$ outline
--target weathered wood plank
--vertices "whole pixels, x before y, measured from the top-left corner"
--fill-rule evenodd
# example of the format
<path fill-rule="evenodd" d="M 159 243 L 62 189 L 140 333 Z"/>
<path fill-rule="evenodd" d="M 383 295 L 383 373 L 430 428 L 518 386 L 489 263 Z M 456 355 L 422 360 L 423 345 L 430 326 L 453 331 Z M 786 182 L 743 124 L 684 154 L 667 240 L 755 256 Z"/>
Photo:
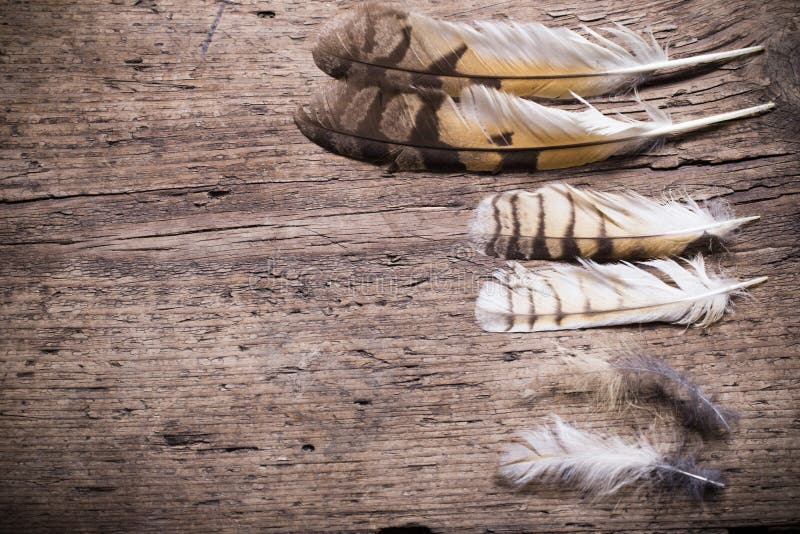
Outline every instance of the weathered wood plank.
<path fill-rule="evenodd" d="M 212 1 L 116 0 L 109 2 L 1 2 L 0 233 L 0 372 L 0 530 L 156 531 L 161 530 L 367 531 L 414 522 L 439 532 L 602 531 L 667 531 L 798 524 L 800 430 L 798 364 L 798 124 L 797 2 L 594 2 L 409 3 L 432 14 L 462 20 L 505 16 L 560 25 L 601 27 L 611 20 L 654 31 L 677 56 L 763 42 L 768 53 L 721 69 L 642 88 L 642 97 L 668 107 L 680 120 L 775 99 L 779 107 L 768 115 L 693 135 L 637 156 L 571 170 L 533 174 L 395 174 L 324 152 L 296 131 L 290 115 L 325 79 L 311 61 L 310 49 L 319 26 L 347 3 L 243 2 L 226 4 L 203 59 L 200 51 L 221 4 Z M 709 332 L 658 325 L 525 335 L 485 334 L 474 324 L 472 309 L 479 285 L 499 262 L 474 254 L 464 241 L 471 210 L 486 193 L 534 186 L 552 180 L 652 195 L 683 189 L 700 198 L 723 197 L 743 215 L 762 214 L 725 253 L 713 258 L 742 277 L 769 274 L 771 280 Z M 698 457 L 723 469 L 730 487 L 705 505 L 653 491 L 626 492 L 617 500 L 591 503 L 567 488 L 535 487 L 519 494 L 502 485 L 495 475 L 498 452 L 515 431 L 536 424 L 553 411 L 584 426 L 632 433 L 653 423 L 651 410 L 604 414 L 578 394 L 525 398 L 531 379 L 551 368 L 558 350 L 612 351 L 623 345 L 644 347 L 691 373 L 743 418 L 731 438 L 703 443 Z M 638 112 L 634 98 L 598 99 L 599 108 Z M 677 443 L 667 420 L 665 439 Z"/>

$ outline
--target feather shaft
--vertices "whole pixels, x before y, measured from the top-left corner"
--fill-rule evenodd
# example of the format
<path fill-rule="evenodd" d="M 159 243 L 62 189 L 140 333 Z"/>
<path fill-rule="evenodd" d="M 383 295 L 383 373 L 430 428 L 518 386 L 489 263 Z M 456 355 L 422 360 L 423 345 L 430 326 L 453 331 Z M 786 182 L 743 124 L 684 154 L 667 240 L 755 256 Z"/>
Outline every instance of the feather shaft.
<path fill-rule="evenodd" d="M 725 488 L 725 484 L 722 482 L 677 468 L 673 466 L 666 464 L 662 464 L 658 466 L 658 468 L 666 471 L 670 471 L 702 482 L 706 484 L 712 485 L 716 487 L 721 489 Z"/>
<path fill-rule="evenodd" d="M 768 280 L 769 276 L 761 276 L 752 279 L 726 286 L 717 288 L 702 294 L 692 296 L 675 302 L 690 302 L 704 299 L 722 294 L 728 294 L 732 293 L 762 284 Z"/>
<path fill-rule="evenodd" d="M 769 111 L 776 106 L 773 102 L 768 103 L 739 110 L 724 113 L 671 125 L 655 128 L 645 134 L 645 137 L 659 137 L 677 135 L 686 133 L 719 123 L 755 116 Z"/>
<path fill-rule="evenodd" d="M 734 50 L 714 53 L 703 54 L 686 58 L 676 59 L 650 63 L 650 64 L 620 69 L 608 73 L 610 74 L 625 74 L 644 73 L 667 69 L 698 66 L 713 63 L 730 60 L 759 53 L 764 51 L 764 46 L 758 45 Z"/>
<path fill-rule="evenodd" d="M 665 232 L 661 235 L 669 236 L 686 232 L 692 232 L 705 231 L 724 228 L 728 228 L 735 229 L 747 223 L 756 221 L 760 219 L 760 216 L 748 216 L 724 221 L 720 221 L 714 224 L 703 226 L 692 227 L 680 230 L 676 230 Z"/>

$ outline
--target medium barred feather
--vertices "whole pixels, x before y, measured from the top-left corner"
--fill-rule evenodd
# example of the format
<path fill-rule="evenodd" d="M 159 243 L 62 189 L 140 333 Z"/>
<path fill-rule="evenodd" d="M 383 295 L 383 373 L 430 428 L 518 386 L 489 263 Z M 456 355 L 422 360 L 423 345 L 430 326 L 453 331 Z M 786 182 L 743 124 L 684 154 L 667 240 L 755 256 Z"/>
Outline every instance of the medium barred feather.
<path fill-rule="evenodd" d="M 521 433 L 519 442 L 510 446 L 500 458 L 500 475 L 515 486 L 521 487 L 533 482 L 563 482 L 575 485 L 583 491 L 596 497 L 608 496 L 631 484 L 660 480 L 672 486 L 680 485 L 695 495 L 707 488 L 725 488 L 716 471 L 697 469 L 690 458 L 669 459 L 666 454 L 642 435 L 637 441 L 628 441 L 618 436 L 597 434 L 580 430 L 554 416 L 552 426 L 542 426 L 536 430 Z"/>
<path fill-rule="evenodd" d="M 368 3 L 338 15 L 323 31 L 313 51 L 315 62 L 324 71 L 332 76 L 400 89 L 411 87 L 441 89 L 453 96 L 458 96 L 464 87 L 481 84 L 524 96 L 551 98 L 570 98 L 572 92 L 584 96 L 594 96 L 637 85 L 654 71 L 671 70 L 724 61 L 762 51 L 763 47 L 757 46 L 669 61 L 666 51 L 650 35 L 648 39 L 620 25 L 603 30 L 615 41 L 583 26 L 588 38 L 566 28 L 550 28 L 538 23 L 483 21 L 470 24 L 446 22 L 381 4 Z"/>
<path fill-rule="evenodd" d="M 725 240 L 744 224 L 760 217 L 734 218 L 721 205 L 701 206 L 690 198 L 680 202 L 672 200 L 655 201 L 631 192 L 620 194 L 604 193 L 580 189 L 561 183 L 544 186 L 532 192 L 513 191 L 491 195 L 483 199 L 476 210 L 470 228 L 471 241 L 488 255 L 509 259 L 572 259 L 579 257 L 597 260 L 646 259 L 679 255 L 691 246 Z"/>
<path fill-rule="evenodd" d="M 482 288 L 476 304 L 476 319 L 484 330 L 492 332 L 527 332 L 574 329 L 637 323 L 660 322 L 706 327 L 719 320 L 729 307 L 731 296 L 743 294 L 745 288 L 764 282 L 768 277 L 761 277 L 743 282 L 706 272 L 702 255 L 690 260 L 683 260 L 684 266 L 673 260 L 653 260 L 635 265 L 625 262 L 601 265 L 588 260 L 580 260 L 580 265 L 555 265 L 536 271 L 531 271 L 511 261 L 512 271 L 498 271 Z"/>
<path fill-rule="evenodd" d="M 399 170 L 498 171 L 504 169 L 543 170 L 576 166 L 602 160 L 616 154 L 635 152 L 667 136 L 677 135 L 719 122 L 750 116 L 771 109 L 772 103 L 674 125 L 665 113 L 652 106 L 644 106 L 651 120 L 641 121 L 604 115 L 587 103 L 585 111 L 573 112 L 548 107 L 480 85 L 465 88 L 458 103 L 440 91 L 420 92 L 394 92 L 372 86 L 333 81 L 315 96 L 307 109 L 299 109 L 295 116 L 295 123 L 309 139 L 334 152 L 358 159 L 390 164 L 390 168 Z"/>

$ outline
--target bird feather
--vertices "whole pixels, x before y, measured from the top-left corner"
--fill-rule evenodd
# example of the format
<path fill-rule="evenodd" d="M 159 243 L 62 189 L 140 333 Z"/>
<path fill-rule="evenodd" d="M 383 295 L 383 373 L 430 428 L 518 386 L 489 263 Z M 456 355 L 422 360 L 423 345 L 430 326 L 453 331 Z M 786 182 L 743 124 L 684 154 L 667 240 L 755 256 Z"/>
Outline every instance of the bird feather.
<path fill-rule="evenodd" d="M 618 408 L 645 395 L 652 395 L 673 401 L 684 419 L 685 424 L 707 434 L 730 432 L 737 415 L 734 411 L 719 405 L 687 374 L 676 369 L 663 360 L 644 354 L 627 352 L 620 356 L 606 359 L 583 353 L 563 356 L 563 360 L 576 372 L 561 373 L 561 385 L 582 391 L 592 391 L 600 403 L 612 409 Z"/>
<path fill-rule="evenodd" d="M 622 488 L 636 483 L 661 481 L 671 486 L 679 485 L 696 495 L 706 489 L 725 488 L 718 471 L 698 468 L 691 457 L 671 458 L 643 435 L 634 441 L 614 435 L 601 434 L 584 431 L 554 416 L 551 425 L 544 425 L 535 430 L 520 433 L 518 442 L 513 444 L 501 455 L 499 471 L 502 477 L 515 487 L 522 487 L 534 481 L 548 483 L 563 482 L 575 485 L 585 492 L 599 498 L 614 494 Z"/>
<path fill-rule="evenodd" d="M 510 259 L 572 259 L 580 257 L 598 260 L 645 259 L 680 255 L 690 246 L 726 240 L 742 225 L 760 217 L 733 218 L 722 203 L 700 205 L 689 197 L 680 202 L 673 199 L 653 200 L 631 192 L 618 194 L 595 192 L 556 182 L 530 192 L 512 191 L 490 195 L 483 199 L 475 211 L 470 227 L 470 236 L 473 243 L 487 255 Z"/>
<path fill-rule="evenodd" d="M 580 260 L 578 265 L 553 265 L 533 272 L 514 262 L 508 262 L 512 269 L 495 272 L 494 279 L 483 285 L 476 303 L 476 319 L 484 330 L 492 332 L 527 332 L 574 329 L 637 323 L 660 322 L 707 327 L 719 320 L 729 308 L 732 295 L 744 295 L 744 289 L 766 281 L 767 277 L 761 277 L 742 282 L 717 274 L 707 272 L 701 255 L 691 259 L 682 259 L 680 263 L 671 259 L 652 260 L 635 265 L 630 263 L 598 264 L 590 260 Z"/>
<path fill-rule="evenodd" d="M 760 52 L 764 47 L 757 46 L 672 60 L 650 34 L 647 38 L 621 25 L 603 29 L 604 35 L 583 26 L 585 36 L 566 28 L 550 28 L 541 24 L 499 21 L 479 21 L 472 24 L 447 22 L 377 3 L 367 3 L 338 15 L 323 30 L 313 52 L 316 64 L 329 75 L 397 88 L 439 88 L 455 97 L 468 85 L 483 84 L 520 95 L 548 98 L 570 98 L 572 92 L 585 97 L 594 96 L 637 85 L 655 71 L 674 71 L 705 64 L 718 63 Z"/>
<path fill-rule="evenodd" d="M 640 121 L 620 116 L 608 117 L 584 101 L 584 111 L 574 112 L 546 106 L 482 86 L 471 86 L 464 89 L 458 103 L 441 91 L 411 92 L 393 91 L 373 85 L 361 85 L 333 80 L 304 108 L 300 107 L 295 115 L 296 126 L 310 139 L 328 150 L 353 158 L 387 164 L 394 170 L 499 171 L 505 169 L 543 170 L 577 166 L 605 159 L 613 155 L 636 152 L 666 137 L 702 128 L 718 122 L 751 116 L 772 109 L 771 103 L 676 124 L 661 109 L 644 104 L 650 120 Z"/>

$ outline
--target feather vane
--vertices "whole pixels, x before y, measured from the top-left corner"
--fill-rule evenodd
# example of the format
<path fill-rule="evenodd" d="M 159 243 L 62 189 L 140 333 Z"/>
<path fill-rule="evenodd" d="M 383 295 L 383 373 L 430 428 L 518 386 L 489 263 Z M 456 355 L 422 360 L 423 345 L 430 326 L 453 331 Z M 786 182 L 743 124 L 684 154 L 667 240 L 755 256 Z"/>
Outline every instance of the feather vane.
<path fill-rule="evenodd" d="M 313 51 L 315 61 L 322 70 L 334 77 L 365 81 L 395 88 L 441 89 L 455 97 L 468 85 L 482 84 L 520 95 L 550 98 L 570 98 L 572 92 L 585 97 L 600 95 L 638 84 L 651 73 L 666 69 L 672 70 L 725 61 L 760 52 L 764 47 L 757 46 L 672 60 L 651 35 L 647 38 L 620 25 L 603 30 L 608 37 L 583 26 L 586 36 L 565 28 L 550 28 L 538 23 L 482 21 L 471 24 L 449 22 L 375 3 L 368 3 L 338 16 L 324 29 Z"/>
<path fill-rule="evenodd" d="M 514 260 L 527 259 L 572 259 L 579 257 L 597 260 L 646 259 L 679 255 L 689 247 L 704 242 L 723 241 L 741 226 L 760 217 L 733 218 L 721 204 L 702 206 L 689 198 L 681 202 L 672 199 L 657 201 L 629 192 L 619 194 L 595 192 L 559 183 L 544 186 L 532 192 L 512 191 L 491 195 L 483 199 L 475 211 L 470 227 L 470 236 L 473 243 L 488 255 Z"/>
<path fill-rule="evenodd" d="M 440 91 L 416 92 L 395 92 L 375 86 L 361 85 L 334 80 L 315 96 L 308 107 L 298 109 L 294 122 L 309 139 L 325 148 L 345 156 L 381 163 L 388 163 L 393 170 L 499 171 L 505 169 L 543 170 L 577 166 L 606 159 L 612 155 L 635 152 L 665 137 L 705 127 L 715 123 L 758 114 L 772 108 L 771 103 L 673 125 L 667 114 L 653 106 L 644 105 L 650 120 L 642 121 L 605 115 L 587 103 L 585 111 L 573 112 L 549 107 L 483 86 L 472 86 L 464 89 L 458 103 Z"/>
<path fill-rule="evenodd" d="M 581 430 L 555 416 L 550 426 L 544 425 L 535 430 L 521 433 L 519 442 L 512 445 L 500 456 L 500 475 L 515 486 L 522 487 L 534 481 L 549 483 L 563 482 L 575 485 L 585 492 L 596 497 L 610 496 L 624 487 L 639 482 L 661 481 L 672 486 L 679 485 L 696 495 L 708 488 L 724 488 L 717 470 L 698 468 L 690 457 L 671 459 L 643 435 L 634 441 L 611 435 L 603 435 Z"/>
<path fill-rule="evenodd" d="M 534 272 L 514 262 L 509 263 L 513 270 L 496 272 L 493 279 L 483 285 L 476 303 L 476 319 L 484 330 L 492 332 L 529 332 L 572 329 L 653 322 L 660 322 L 707 327 L 719 320 L 729 307 L 732 295 L 742 295 L 745 288 L 764 282 L 768 277 L 761 277 L 742 282 L 706 271 L 702 255 L 690 260 L 682 260 L 683 265 L 671 259 L 652 260 L 635 265 L 625 262 L 601 265 L 589 260 L 579 260 L 579 265 L 554 265 Z"/>

